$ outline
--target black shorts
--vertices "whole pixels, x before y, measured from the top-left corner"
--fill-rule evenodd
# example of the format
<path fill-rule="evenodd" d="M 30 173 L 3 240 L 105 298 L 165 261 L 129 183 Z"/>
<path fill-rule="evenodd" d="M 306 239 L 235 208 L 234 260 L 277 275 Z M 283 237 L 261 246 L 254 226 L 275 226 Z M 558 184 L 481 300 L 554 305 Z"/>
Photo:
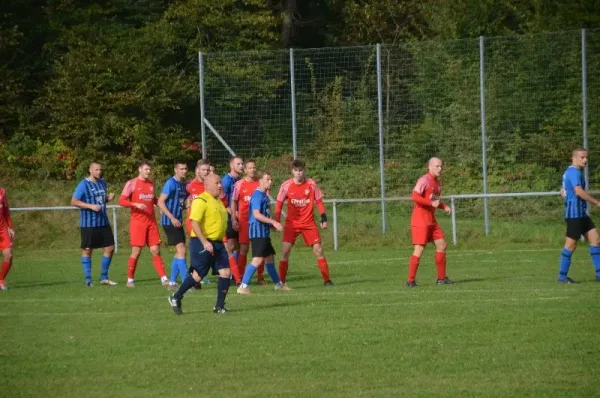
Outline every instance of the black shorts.
<path fill-rule="evenodd" d="M 183 227 L 178 228 L 173 226 L 163 225 L 164 232 L 167 238 L 167 242 L 168 246 L 175 246 L 181 243 L 185 243 L 186 241 L 184 229 Z"/>
<path fill-rule="evenodd" d="M 232 226 L 231 218 L 230 216 L 228 217 L 226 233 L 225 235 L 227 239 L 237 239 L 239 238 L 239 234 Z"/>
<path fill-rule="evenodd" d="M 81 235 L 81 249 L 88 249 L 103 248 L 107 247 L 114 246 L 114 239 L 112 231 L 109 225 L 102 227 L 80 227 Z"/>
<path fill-rule="evenodd" d="M 593 221 L 588 217 L 584 217 L 582 218 L 571 218 L 565 219 L 567 227 L 566 236 L 572 239 L 578 240 L 583 235 L 595 228 Z"/>
<path fill-rule="evenodd" d="M 276 253 L 272 245 L 270 238 L 250 238 L 252 250 L 252 257 L 267 257 L 271 255 L 275 255 Z"/>
<path fill-rule="evenodd" d="M 206 251 L 198 238 L 192 237 L 189 244 L 190 250 L 190 268 L 194 270 L 203 278 L 207 275 L 209 270 L 212 269 L 212 275 L 218 274 L 219 269 L 225 269 L 229 268 L 228 255 L 223 242 L 215 241 L 210 241 L 213 246 L 213 254 Z"/>

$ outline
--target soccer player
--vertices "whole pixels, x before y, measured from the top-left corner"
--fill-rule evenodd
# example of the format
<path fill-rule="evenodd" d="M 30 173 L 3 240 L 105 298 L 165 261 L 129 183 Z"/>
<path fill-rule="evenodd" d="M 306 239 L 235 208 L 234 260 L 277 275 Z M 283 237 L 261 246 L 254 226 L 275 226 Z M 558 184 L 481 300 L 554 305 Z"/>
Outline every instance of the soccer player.
<path fill-rule="evenodd" d="M 258 186 L 258 181 L 256 177 L 256 164 L 253 160 L 249 160 L 245 163 L 244 170 L 244 178 L 240 179 L 234 186 L 234 190 L 232 196 L 230 212 L 232 220 L 232 225 L 233 229 L 238 231 L 239 252 L 238 259 L 238 267 L 240 275 L 244 275 L 245 268 L 250 241 L 248 233 L 249 223 L 249 202 L 252 194 Z M 262 285 L 266 284 L 263 277 L 264 265 L 260 266 L 258 272 L 258 284 Z"/>
<path fill-rule="evenodd" d="M 5 189 L 0 187 L 0 250 L 2 251 L 3 259 L 2 265 L 0 271 L 0 290 L 5 291 L 9 289 L 5 281 L 5 279 L 12 265 L 13 255 L 12 249 L 15 233 L 10 214 L 10 210 Z"/>
<path fill-rule="evenodd" d="M 571 284 L 580 283 L 568 277 L 572 254 L 576 249 L 579 238 L 583 235 L 590 244 L 589 251 L 596 272 L 596 281 L 600 281 L 600 236 L 593 222 L 587 215 L 587 202 L 600 208 L 600 202 L 585 191 L 585 181 L 582 172 L 587 163 L 587 150 L 583 148 L 577 148 L 572 153 L 572 163 L 563 174 L 561 194 L 564 198 L 564 216 L 566 223 L 566 239 L 561 255 L 558 279 L 558 283 L 565 284 Z"/>
<path fill-rule="evenodd" d="M 314 207 L 315 203 L 320 215 L 320 228 L 327 229 L 327 218 L 324 204 L 322 200 L 323 196 L 322 192 L 316 183 L 311 179 L 306 177 L 304 160 L 293 160 L 291 167 L 293 177 L 282 184 L 279 190 L 277 197 L 275 220 L 280 221 L 283 206 L 287 201 L 287 213 L 283 237 L 282 252 L 282 257 L 279 264 L 279 273 L 281 280 L 286 283 L 290 254 L 298 235 L 302 235 L 305 244 L 312 247 L 324 282 L 324 286 L 329 287 L 334 285 L 329 276 L 328 264 L 323 252 L 320 235 L 314 220 Z"/>
<path fill-rule="evenodd" d="M 138 170 L 139 174 L 137 178 L 132 179 L 127 182 L 119 199 L 119 205 L 123 207 L 127 207 L 131 209 L 130 229 L 130 243 L 132 247 L 132 251 L 128 261 L 128 274 L 127 287 L 131 288 L 135 287 L 134 281 L 134 277 L 139 257 L 144 246 L 148 246 L 151 254 L 154 267 L 161 280 L 162 286 L 168 286 L 169 282 L 167 278 L 163 261 L 160 254 L 160 245 L 161 241 L 157 223 L 155 218 L 154 205 L 158 202 L 155 193 L 154 184 L 150 179 L 152 171 L 152 166 L 151 162 L 147 160 L 143 160 L 139 165 Z"/>
<path fill-rule="evenodd" d="M 112 201 L 115 195 L 107 192 L 107 185 L 103 178 L 103 168 L 101 163 L 94 161 L 89 164 L 88 176 L 79 182 L 71 198 L 71 205 L 80 208 L 80 226 L 82 255 L 81 260 L 86 286 L 92 287 L 92 253 L 94 248 L 103 248 L 101 267 L 100 284 L 116 287 L 117 283 L 109 279 L 108 274 L 115 247 L 113 234 L 110 225 L 106 210 L 106 203 Z"/>
<path fill-rule="evenodd" d="M 249 205 L 249 236 L 252 246 L 252 261 L 247 266 L 243 277 L 242 284 L 238 287 L 237 292 L 239 294 L 249 295 L 250 293 L 248 286 L 254 274 L 259 266 L 264 263 L 269 276 L 275 284 L 274 291 L 290 291 L 291 289 L 281 281 L 275 267 L 274 260 L 275 251 L 272 245 L 270 237 L 270 229 L 273 228 L 280 232 L 283 231 L 283 226 L 278 222 L 271 218 L 270 209 L 270 200 L 267 194 L 271 187 L 272 183 L 272 175 L 268 172 L 263 172 L 258 175 L 258 180 L 259 184 L 256 190 L 252 193 Z"/>
<path fill-rule="evenodd" d="M 205 189 L 204 184 L 204 180 L 210 173 L 210 162 L 204 159 L 200 159 L 197 163 L 195 170 L 195 179 L 186 185 L 186 190 L 188 195 L 187 200 L 187 208 L 191 210 L 191 204 L 194 199 L 202 193 L 203 193 Z M 188 216 L 186 219 L 186 229 L 189 235 L 191 233 L 191 221 L 189 217 L 191 213 L 188 210 Z"/>
<path fill-rule="evenodd" d="M 414 250 L 409 262 L 408 280 L 405 286 L 413 288 L 417 286 L 415 279 L 420 259 L 428 242 L 433 242 L 436 248 L 435 259 L 437 270 L 437 284 L 442 285 L 454 284 L 455 282 L 447 278 L 446 271 L 446 253 L 447 245 L 443 231 L 437 222 L 435 216 L 435 211 L 438 207 L 450 215 L 452 209 L 440 201 L 441 189 L 439 178 L 442 172 L 442 162 L 439 158 L 433 157 L 428 162 L 428 173 L 419 178 L 413 190 L 411 198 L 414 203 L 413 212 L 411 218 L 411 233 Z"/>
<path fill-rule="evenodd" d="M 235 184 L 239 181 L 240 176 L 243 171 L 244 166 L 242 158 L 238 156 L 233 156 L 229 163 L 230 169 L 229 173 L 222 177 L 223 196 L 224 203 L 229 213 Z M 232 227 L 231 214 L 228 214 L 227 228 L 225 237 L 226 239 L 226 247 L 228 254 L 229 267 L 237 285 L 241 282 L 241 275 L 238 266 L 237 261 L 239 254 L 236 249 L 239 233 Z"/>
<path fill-rule="evenodd" d="M 181 302 L 186 292 L 202 279 L 202 275 L 206 275 L 208 269 L 212 267 L 218 270 L 219 277 L 217 287 L 217 300 L 212 312 L 221 314 L 226 312 L 225 301 L 230 283 L 230 271 L 228 267 L 227 254 L 223 240 L 227 225 L 227 210 L 219 198 L 222 189 L 220 178 L 215 174 L 211 174 L 205 178 L 205 192 L 195 198 L 192 204 L 191 211 L 192 234 L 190 240 L 190 251 L 191 265 L 193 270 L 182 283 L 177 292 L 169 297 L 169 302 L 175 314 L 182 315 Z"/>
<path fill-rule="evenodd" d="M 158 199 L 157 204 L 162 212 L 161 221 L 167 240 L 169 246 L 175 246 L 175 254 L 171 266 L 171 275 L 169 283 L 169 290 L 177 288 L 177 278 L 180 273 L 182 282 L 187 277 L 186 252 L 186 245 L 185 232 L 183 228 L 183 211 L 185 207 L 187 195 L 185 179 L 187 174 L 188 168 L 186 163 L 181 161 L 177 161 L 174 170 L 175 175 L 166 182 Z"/>

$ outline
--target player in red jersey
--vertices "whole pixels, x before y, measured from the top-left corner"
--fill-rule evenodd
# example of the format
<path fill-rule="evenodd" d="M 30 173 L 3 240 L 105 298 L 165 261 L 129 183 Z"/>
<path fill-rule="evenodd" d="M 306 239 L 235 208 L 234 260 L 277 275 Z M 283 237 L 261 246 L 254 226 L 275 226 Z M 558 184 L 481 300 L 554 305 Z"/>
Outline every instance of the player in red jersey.
<path fill-rule="evenodd" d="M 327 261 L 324 255 L 319 232 L 314 219 L 314 205 L 316 205 L 321 217 L 320 226 L 323 230 L 327 228 L 327 220 L 322 192 L 316 183 L 305 175 L 305 162 L 295 159 L 292 163 L 292 171 L 293 177 L 282 184 L 277 195 L 275 218 L 279 223 L 283 206 L 287 201 L 287 213 L 283 237 L 282 256 L 279 265 L 279 274 L 282 282 L 286 282 L 290 253 L 298 235 L 302 235 L 305 244 L 312 247 L 314 253 L 326 287 L 335 286 L 329 277 L 329 271 Z"/>
<path fill-rule="evenodd" d="M 256 174 L 256 164 L 254 160 L 249 160 L 245 163 L 244 170 L 245 174 L 243 178 L 235 183 L 230 205 L 230 211 L 233 229 L 239 232 L 238 240 L 239 246 L 238 264 L 239 276 L 243 276 L 245 271 L 246 264 L 250 241 L 249 236 L 249 204 L 252 194 L 258 187 L 259 183 Z M 258 284 L 262 285 L 266 284 L 264 277 L 264 263 L 258 267 Z M 240 285 L 241 281 L 236 280 L 236 284 Z"/>
<path fill-rule="evenodd" d="M 210 173 L 210 163 L 206 160 L 202 159 L 197 162 L 195 170 L 195 178 L 191 182 L 187 184 L 186 189 L 188 196 L 186 203 L 186 208 L 189 209 L 191 208 L 191 203 L 195 197 L 201 194 L 205 191 L 204 184 L 204 180 Z M 188 235 L 191 233 L 191 221 L 189 217 L 190 213 L 188 209 L 188 215 L 185 224 Z"/>
<path fill-rule="evenodd" d="M 450 214 L 452 209 L 440 201 L 441 187 L 438 179 L 442 172 L 442 162 L 439 158 L 433 157 L 428 161 L 428 173 L 418 180 L 413 190 L 411 199 L 414 203 L 413 212 L 411 218 L 411 233 L 414 250 L 409 262 L 408 280 L 406 284 L 407 287 L 417 287 L 415 279 L 420 259 L 428 242 L 433 242 L 436 248 L 435 260 L 437 269 L 437 284 L 452 284 L 456 283 L 446 277 L 446 253 L 447 245 L 444 234 L 435 217 L 435 210 L 438 208 Z"/>
<path fill-rule="evenodd" d="M 0 187 L 0 250 L 2 251 L 3 259 L 2 265 L 0 271 L 0 290 L 4 291 L 8 290 L 8 286 L 5 281 L 5 279 L 12 265 L 13 254 L 12 250 L 13 240 L 15 234 L 10 214 L 10 210 L 5 189 Z"/>
<path fill-rule="evenodd" d="M 119 199 L 119 205 L 123 207 L 127 207 L 131 209 L 130 229 L 130 243 L 132 247 L 132 251 L 128 261 L 128 274 L 127 287 L 134 288 L 134 277 L 138 259 L 144 246 L 148 246 L 150 250 L 154 267 L 161 280 L 162 286 L 168 286 L 168 282 L 163 261 L 160 255 L 160 245 L 161 241 L 158 226 L 155 217 L 154 207 L 157 203 L 157 199 L 155 195 L 154 183 L 149 179 L 152 171 L 152 165 L 149 161 L 145 160 L 140 163 L 138 168 L 139 176 L 127 182 L 123 191 Z"/>

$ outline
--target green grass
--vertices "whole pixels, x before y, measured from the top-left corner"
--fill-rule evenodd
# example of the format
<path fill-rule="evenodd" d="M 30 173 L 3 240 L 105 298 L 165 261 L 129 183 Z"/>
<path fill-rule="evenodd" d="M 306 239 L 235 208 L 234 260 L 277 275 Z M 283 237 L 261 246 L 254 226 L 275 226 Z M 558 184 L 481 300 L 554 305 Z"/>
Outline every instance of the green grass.
<path fill-rule="evenodd" d="M 560 245 L 546 248 L 512 249 L 503 248 L 450 250 L 448 258 L 449 276 L 459 281 L 455 286 L 436 286 L 431 248 L 426 253 L 418 275 L 419 288 L 404 289 L 409 249 L 384 248 L 328 252 L 334 288 L 325 290 L 310 251 L 302 247 L 293 254 L 289 278 L 291 293 L 274 293 L 270 287 L 252 286 L 253 296 L 239 297 L 232 293 L 228 300 L 229 313 L 217 316 L 211 312 L 215 297 L 215 286 L 185 296 L 183 317 L 174 316 L 166 300 L 168 293 L 159 283 L 147 256 L 139 264 L 136 289 L 125 289 L 126 253 L 120 252 L 113 264 L 110 276 L 122 283 L 117 287 L 84 288 L 78 251 L 19 251 L 8 279 L 13 290 L 0 294 L 1 339 L 0 380 L 3 396 L 456 396 L 598 396 L 596 370 L 600 364 L 598 340 L 599 288 L 584 246 L 574 255 L 571 276 L 584 282 L 580 285 L 559 285 L 555 282 Z M 94 275 L 98 276 L 99 262 L 95 256 Z"/>

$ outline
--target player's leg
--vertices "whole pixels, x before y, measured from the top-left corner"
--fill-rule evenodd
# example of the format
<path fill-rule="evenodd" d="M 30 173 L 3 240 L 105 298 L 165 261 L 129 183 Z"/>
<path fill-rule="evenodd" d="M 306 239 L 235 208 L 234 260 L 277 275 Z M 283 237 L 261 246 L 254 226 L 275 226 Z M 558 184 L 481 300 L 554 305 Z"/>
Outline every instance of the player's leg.
<path fill-rule="evenodd" d="M 214 260 L 214 257 L 209 252 L 205 251 L 202 244 L 198 238 L 190 238 L 190 264 L 192 271 L 188 274 L 175 293 L 169 297 L 169 302 L 174 312 L 178 315 L 182 315 L 181 305 L 181 301 L 187 291 L 201 281 L 201 275 L 206 273 Z"/>
<path fill-rule="evenodd" d="M 411 225 L 411 233 L 413 248 L 413 252 L 409 260 L 408 275 L 406 286 L 409 287 L 417 287 L 415 280 L 421 257 L 429 240 L 428 231 L 427 226 Z"/>
<path fill-rule="evenodd" d="M 93 286 L 92 279 L 92 262 L 93 234 L 95 228 L 87 227 L 80 227 L 81 243 L 81 248 L 82 252 L 81 257 L 81 263 L 84 275 L 85 281 L 86 286 L 91 287 Z M 0 278 L 1 281 L 4 278 Z"/>
<path fill-rule="evenodd" d="M 157 223 L 152 223 L 148 225 L 147 234 L 147 240 L 146 244 L 148 245 L 152 258 L 153 265 L 157 274 L 159 275 L 162 286 L 168 287 L 169 281 L 166 272 L 163 260 L 160 253 L 160 245 L 161 241 Z"/>
<path fill-rule="evenodd" d="M 219 276 L 217 284 L 217 298 L 216 303 L 213 309 L 213 313 L 224 313 L 228 310 L 225 307 L 225 300 L 229 290 L 231 274 L 229 267 L 228 257 L 228 253 L 224 245 L 220 245 L 216 244 L 214 256 L 215 258 L 215 268 L 217 268 Z"/>
<path fill-rule="evenodd" d="M 239 235 L 237 231 L 232 227 L 231 217 L 228 217 L 227 227 L 226 232 L 226 248 L 228 256 L 228 262 L 231 274 L 232 274 L 236 284 L 241 283 L 241 279 L 242 275 L 238 266 L 239 251 L 237 249 L 238 239 Z"/>
<path fill-rule="evenodd" d="M 311 229 L 302 230 L 302 236 L 304 241 L 306 245 L 312 246 L 313 252 L 316 258 L 317 264 L 322 276 L 325 287 L 335 286 L 331 280 L 330 281 L 328 264 L 323 252 L 320 234 L 315 224 Z"/>
<path fill-rule="evenodd" d="M 132 288 L 135 286 L 134 281 L 137 264 L 143 247 L 146 246 L 147 234 L 147 225 L 142 223 L 137 223 L 132 221 L 130 224 L 130 237 L 131 253 L 128 259 L 127 276 L 127 287 Z"/>
<path fill-rule="evenodd" d="M 245 271 L 250 242 L 249 236 L 248 225 L 244 225 L 244 224 L 240 222 L 238 232 L 239 249 L 238 264 L 238 268 L 241 276 L 245 275 Z"/>
<path fill-rule="evenodd" d="M 299 231 L 294 228 L 290 226 L 286 225 L 284 229 L 282 241 L 282 253 L 281 258 L 279 264 L 279 275 L 282 282 L 286 284 L 288 270 L 289 266 L 289 258 L 296 239 L 299 233 Z"/>
<path fill-rule="evenodd" d="M 134 280 L 138 261 L 143 247 L 141 246 L 131 246 L 131 253 L 128 259 L 127 278 L 127 282 L 126 286 L 130 288 L 135 287 Z"/>
<path fill-rule="evenodd" d="M 596 281 L 600 282 L 600 235 L 594 225 L 592 221 L 588 217 L 585 228 L 587 231 L 584 235 L 590 244 L 589 251 L 595 271 Z"/>
<path fill-rule="evenodd" d="M 435 255 L 435 260 L 437 272 L 437 284 L 442 285 L 455 284 L 455 282 L 451 280 L 447 277 L 446 270 L 446 259 L 447 243 L 443 231 L 440 226 L 436 223 L 432 228 L 431 235 L 436 250 Z"/>
<path fill-rule="evenodd" d="M 576 249 L 578 240 L 582 234 L 581 229 L 581 219 L 566 219 L 567 228 L 565 240 L 565 244 L 561 252 L 561 256 L 559 266 L 558 282 L 563 284 L 578 283 L 569 277 L 568 274 L 571 263 L 572 254 Z"/>
<path fill-rule="evenodd" d="M 99 246 L 103 248 L 101 263 L 101 267 L 100 284 L 111 286 L 115 286 L 119 283 L 110 280 L 108 275 L 114 252 L 115 248 L 114 239 L 111 228 L 108 226 L 104 227 L 98 227 L 96 232 L 101 242 Z"/>
<path fill-rule="evenodd" d="M 2 265 L 0 271 L 0 290 L 4 291 L 8 290 L 8 286 L 5 281 L 5 279 L 9 272 L 12 265 L 13 256 L 13 252 L 12 247 L 4 247 L 2 250 L 3 260 Z"/>

